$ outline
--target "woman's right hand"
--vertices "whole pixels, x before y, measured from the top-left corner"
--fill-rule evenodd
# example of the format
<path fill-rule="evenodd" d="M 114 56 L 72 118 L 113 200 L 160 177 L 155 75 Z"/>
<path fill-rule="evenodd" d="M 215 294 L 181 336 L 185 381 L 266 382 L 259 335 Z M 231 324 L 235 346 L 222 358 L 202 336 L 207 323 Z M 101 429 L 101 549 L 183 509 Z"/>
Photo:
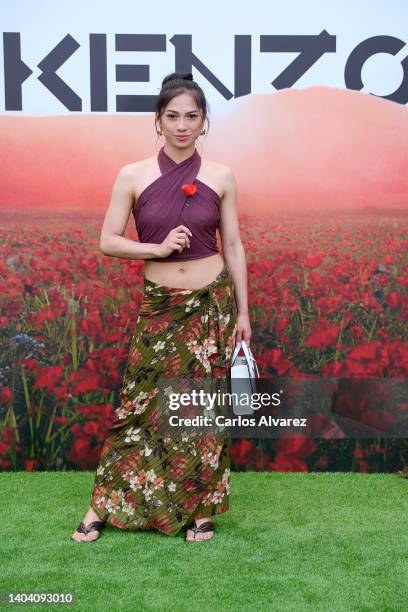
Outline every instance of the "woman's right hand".
<path fill-rule="evenodd" d="M 189 237 L 193 235 L 187 226 L 183 225 L 179 225 L 171 230 L 163 241 L 163 242 L 159 244 L 158 253 L 158 257 L 164 258 L 171 254 L 175 250 L 181 252 L 185 247 L 190 248 L 190 242 Z"/>

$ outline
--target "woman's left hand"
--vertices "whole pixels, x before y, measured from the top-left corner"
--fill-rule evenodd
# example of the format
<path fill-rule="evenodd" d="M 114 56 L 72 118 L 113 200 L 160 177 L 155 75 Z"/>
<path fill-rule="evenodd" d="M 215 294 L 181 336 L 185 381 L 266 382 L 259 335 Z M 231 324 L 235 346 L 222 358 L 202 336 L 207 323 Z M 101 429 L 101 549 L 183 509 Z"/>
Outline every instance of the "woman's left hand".
<path fill-rule="evenodd" d="M 235 336 L 235 347 L 240 341 L 244 340 L 248 347 L 250 346 L 251 328 L 248 314 L 239 314 L 238 312 L 237 319 L 237 328 Z"/>

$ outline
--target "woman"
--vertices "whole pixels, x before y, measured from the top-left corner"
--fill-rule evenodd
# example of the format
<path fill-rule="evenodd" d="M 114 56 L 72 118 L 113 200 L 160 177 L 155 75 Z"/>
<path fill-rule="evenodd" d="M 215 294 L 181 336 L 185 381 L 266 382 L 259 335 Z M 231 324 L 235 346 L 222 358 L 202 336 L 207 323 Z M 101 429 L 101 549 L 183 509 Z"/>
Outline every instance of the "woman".
<path fill-rule="evenodd" d="M 228 511 L 230 486 L 229 437 L 199 436 L 194 441 L 157 434 L 157 410 L 158 378 L 187 377 L 191 378 L 226 377 L 230 372 L 232 352 L 235 344 L 243 339 L 249 344 L 251 331 L 248 313 L 246 257 L 240 237 L 236 208 L 235 178 L 227 166 L 202 159 L 194 145 L 198 137 L 205 133 L 204 122 L 208 120 L 205 96 L 190 74 L 172 73 L 165 78 L 156 104 L 155 131 L 166 139 L 157 156 L 123 166 L 117 177 L 101 232 L 100 249 L 108 256 L 146 260 L 143 299 L 131 345 L 118 408 L 102 450 L 88 512 L 71 538 L 87 543 L 96 540 L 105 522 L 123 529 L 136 530 L 155 529 L 166 535 L 176 535 L 183 527 L 187 527 L 186 541 L 210 539 L 215 531 L 210 516 Z M 135 219 L 139 243 L 123 237 L 131 209 Z M 217 250 L 216 236 L 217 227 L 221 237 L 225 261 Z"/>

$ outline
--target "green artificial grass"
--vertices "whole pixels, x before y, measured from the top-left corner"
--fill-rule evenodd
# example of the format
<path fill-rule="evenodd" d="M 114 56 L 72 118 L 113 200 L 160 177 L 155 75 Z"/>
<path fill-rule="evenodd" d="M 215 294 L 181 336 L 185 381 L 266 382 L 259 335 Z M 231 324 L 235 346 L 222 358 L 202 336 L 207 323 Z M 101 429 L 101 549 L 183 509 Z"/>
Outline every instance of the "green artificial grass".
<path fill-rule="evenodd" d="M 173 538 L 154 532 L 130 532 L 107 526 L 97 542 L 87 544 L 70 541 L 70 536 L 87 510 L 94 474 L 90 472 L 12 472 L 0 474 L 1 514 L 1 562 L 0 591 L 75 592 L 76 605 L 25 605 L 8 609 L 46 610 L 50 608 L 93 611 L 117 610 L 236 611 L 322 610 L 326 612 L 343 611 L 400 611 L 408 608 L 408 481 L 391 474 L 329 473 L 292 473 L 248 472 L 231 474 L 230 511 L 215 518 L 216 532 L 212 541 L 187 543 L 183 541 L 184 532 Z"/>

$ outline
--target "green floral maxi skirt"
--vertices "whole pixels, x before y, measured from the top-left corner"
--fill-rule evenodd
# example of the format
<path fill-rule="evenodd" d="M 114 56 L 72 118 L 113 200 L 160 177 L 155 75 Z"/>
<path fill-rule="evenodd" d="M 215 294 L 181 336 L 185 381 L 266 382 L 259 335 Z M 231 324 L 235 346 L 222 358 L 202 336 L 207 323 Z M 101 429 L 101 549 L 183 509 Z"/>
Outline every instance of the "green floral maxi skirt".
<path fill-rule="evenodd" d="M 160 436 L 155 433 L 155 422 L 158 418 L 156 400 L 158 378 L 206 378 L 229 377 L 235 338 L 237 316 L 234 287 L 229 270 L 225 263 L 223 269 L 212 283 L 198 289 L 186 289 L 167 287 L 144 278 L 143 298 L 132 340 L 120 395 L 120 406 L 115 410 L 113 421 L 102 448 L 91 497 L 91 506 L 101 519 L 119 528 L 131 530 L 156 530 L 173 537 L 192 523 L 193 519 L 224 513 L 229 510 L 230 478 L 230 436 L 221 437 L 214 434 L 185 439 L 166 432 Z"/>

